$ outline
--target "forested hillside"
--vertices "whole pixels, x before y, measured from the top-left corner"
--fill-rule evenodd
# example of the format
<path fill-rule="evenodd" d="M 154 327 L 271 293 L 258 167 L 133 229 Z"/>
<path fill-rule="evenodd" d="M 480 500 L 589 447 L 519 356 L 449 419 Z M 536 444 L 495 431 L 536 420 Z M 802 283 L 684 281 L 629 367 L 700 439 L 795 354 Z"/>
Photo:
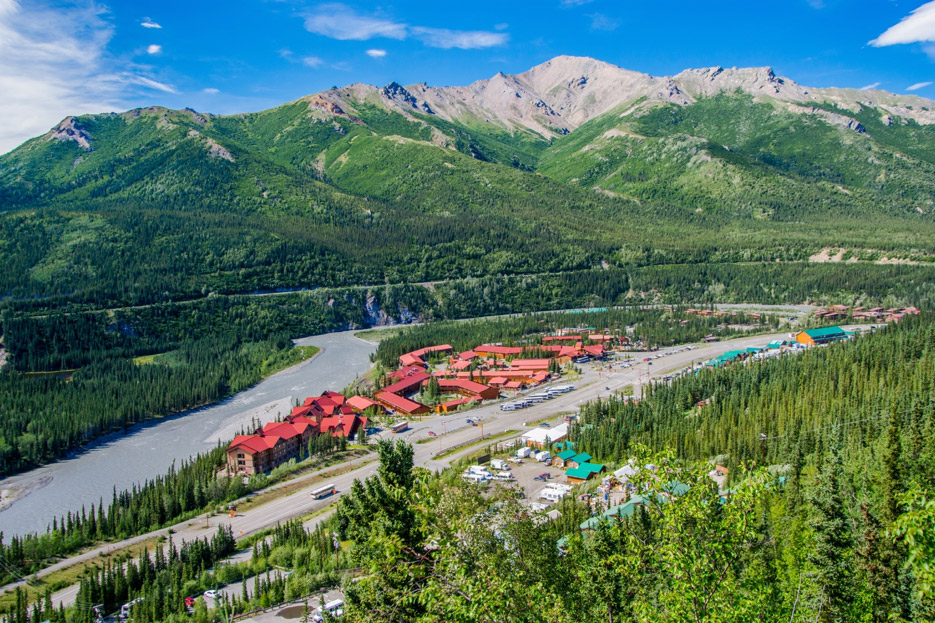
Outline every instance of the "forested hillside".
<path fill-rule="evenodd" d="M 0 394 L 18 397 L 0 435 L 0 473 L 41 463 L 107 431 L 225 395 L 260 377 L 248 367 L 294 360 L 284 339 L 347 327 L 606 305 L 725 302 L 873 304 L 932 307 L 935 253 L 931 103 L 920 98 L 832 89 L 807 89 L 763 69 L 689 71 L 667 79 L 637 74 L 591 59 L 561 57 L 516 76 L 499 75 L 468 87 L 356 85 L 323 91 L 263 112 L 225 116 L 153 107 L 117 113 L 72 117 L 0 158 L 0 307 L 3 312 L 2 342 L 10 360 L 0 378 Z M 72 422 L 52 433 L 39 423 L 64 394 L 133 383 L 142 375 L 175 388 L 163 405 L 99 405 L 108 417 L 71 414 Z M 25 384 L 19 373 L 76 370 L 67 389 L 50 378 Z M 219 347 L 250 356 L 220 371 Z M 132 358 L 156 355 L 154 367 L 131 365 Z M 491 93 L 515 94 L 504 109 Z M 853 261 L 814 263 L 811 256 Z"/>
<path fill-rule="evenodd" d="M 342 501 L 337 517 L 341 533 L 352 541 L 352 561 L 371 573 L 345 586 L 350 620 L 581 621 L 929 621 L 935 612 L 931 562 L 935 452 L 928 441 L 935 425 L 935 321 L 929 314 L 856 341 L 792 356 L 690 376 L 657 388 L 637 404 L 614 400 L 587 405 L 572 437 L 596 459 L 617 467 L 631 459 L 636 470 L 633 493 L 645 501 L 633 515 L 619 521 L 603 520 L 581 533 L 577 526 L 589 512 L 568 499 L 559 507 L 564 516 L 548 523 L 529 516 L 507 493 L 482 496 L 474 485 L 458 484 L 456 471 L 440 482 L 425 473 L 406 470 L 406 446 L 381 448 L 381 472 Z M 728 489 L 722 492 L 707 473 L 720 462 L 730 465 Z M 567 535 L 561 554 L 556 540 Z M 403 498 L 409 506 L 385 503 Z"/>
<path fill-rule="evenodd" d="M 803 261 L 825 247 L 844 248 L 855 258 L 930 262 L 935 258 L 932 189 L 935 161 L 926 100 L 887 98 L 873 102 L 798 91 L 764 96 L 735 81 L 691 95 L 692 82 L 683 78 L 684 97 L 672 99 L 626 89 L 579 125 L 549 130 L 482 119 L 483 108 L 459 115 L 432 108 L 432 89 L 397 86 L 336 88 L 263 112 L 224 117 L 158 108 L 70 118 L 0 159 L 0 260 L 11 269 L 0 275 L 1 305 L 82 303 L 100 307 L 149 303 L 219 293 L 446 280 L 472 276 L 538 274 L 606 267 L 704 262 Z M 526 106 L 530 90 L 546 88 L 531 77 L 518 76 L 517 106 Z M 566 72 L 589 71 L 590 64 L 565 58 Z"/>

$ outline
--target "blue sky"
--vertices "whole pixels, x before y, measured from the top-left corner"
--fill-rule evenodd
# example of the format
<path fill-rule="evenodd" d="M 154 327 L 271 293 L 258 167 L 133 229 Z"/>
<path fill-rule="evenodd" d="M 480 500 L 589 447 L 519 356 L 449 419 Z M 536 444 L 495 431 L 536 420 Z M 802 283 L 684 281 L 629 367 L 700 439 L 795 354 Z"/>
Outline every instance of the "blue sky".
<path fill-rule="evenodd" d="M 708 1 L 571 0 L 436 2 L 316 2 L 300 0 L 208 0 L 181 2 L 174 0 L 0 0 L 0 147 L 0 154 L 49 128 L 66 115 L 117 110 L 154 104 L 219 113 L 261 110 L 331 86 L 359 82 L 382 85 L 394 80 L 404 84 L 423 81 L 436 85 L 466 84 L 496 72 L 517 73 L 560 54 L 589 56 L 653 75 L 673 74 L 690 67 L 771 65 L 777 73 L 809 86 L 872 87 L 935 98 L 935 1 L 875 0 L 732 0 Z"/>

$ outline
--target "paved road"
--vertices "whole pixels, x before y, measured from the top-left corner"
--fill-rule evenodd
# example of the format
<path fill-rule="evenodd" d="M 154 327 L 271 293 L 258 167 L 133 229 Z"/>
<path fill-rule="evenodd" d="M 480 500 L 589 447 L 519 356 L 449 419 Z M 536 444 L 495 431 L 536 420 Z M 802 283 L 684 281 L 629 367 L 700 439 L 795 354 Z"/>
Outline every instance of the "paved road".
<path fill-rule="evenodd" d="M 441 459 L 435 458 L 438 453 L 457 445 L 481 441 L 481 429 L 465 423 L 466 417 L 480 417 L 483 421 L 483 433 L 486 438 L 510 430 L 525 431 L 524 423 L 549 418 L 559 420 L 559 414 L 575 411 L 580 404 L 598 398 L 605 398 L 629 385 L 634 386 L 635 395 L 639 396 L 642 384 L 698 362 L 705 361 L 730 350 L 763 345 L 772 340 L 788 338 L 787 333 L 742 337 L 709 344 L 697 344 L 692 351 L 673 347 L 663 351 L 681 351 L 652 361 L 652 366 L 641 361 L 646 353 L 630 353 L 637 363 L 628 369 L 613 368 L 610 372 L 599 370 L 597 366 L 585 364 L 582 378 L 574 382 L 576 390 L 523 410 L 511 412 L 500 411 L 498 402 L 457 414 L 431 417 L 412 423 L 410 429 L 398 436 L 383 432 L 386 437 L 404 439 L 413 444 L 415 465 L 441 471 L 466 454 L 476 450 L 476 446 L 470 446 Z M 239 538 L 272 526 L 280 522 L 324 509 L 349 490 L 354 479 L 364 479 L 375 471 L 376 463 L 372 462 L 328 480 L 336 485 L 339 494 L 320 500 L 313 500 L 308 492 L 322 484 L 316 483 L 232 518 L 226 516 L 211 519 L 207 528 L 203 518 L 176 525 L 173 529 L 175 542 L 210 536 L 216 532 L 218 523 L 230 525 L 235 536 Z M 95 550 L 56 565 L 39 573 L 41 577 L 53 569 L 96 557 L 102 551 L 124 546 L 155 535 L 166 534 L 166 529 Z M 56 605 L 61 601 L 67 605 L 74 600 L 75 589 L 66 589 L 54 595 Z M 323 520 L 330 513 L 322 513 L 305 524 L 310 527 Z M 428 431 L 441 435 L 438 439 L 423 443 L 416 442 L 429 438 Z"/>

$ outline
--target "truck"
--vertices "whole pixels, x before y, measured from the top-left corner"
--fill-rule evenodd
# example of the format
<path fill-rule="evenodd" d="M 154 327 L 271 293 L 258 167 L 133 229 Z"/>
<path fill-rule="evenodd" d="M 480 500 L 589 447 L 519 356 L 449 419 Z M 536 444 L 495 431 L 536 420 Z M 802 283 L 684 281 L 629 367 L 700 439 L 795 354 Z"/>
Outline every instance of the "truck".
<path fill-rule="evenodd" d="M 409 428 L 409 424 L 406 420 L 393 425 L 391 428 L 392 433 L 401 433 Z"/>
<path fill-rule="evenodd" d="M 493 459 L 490 463 L 491 467 L 496 470 L 502 471 L 511 469 L 510 468 L 507 462 L 501 459 Z"/>

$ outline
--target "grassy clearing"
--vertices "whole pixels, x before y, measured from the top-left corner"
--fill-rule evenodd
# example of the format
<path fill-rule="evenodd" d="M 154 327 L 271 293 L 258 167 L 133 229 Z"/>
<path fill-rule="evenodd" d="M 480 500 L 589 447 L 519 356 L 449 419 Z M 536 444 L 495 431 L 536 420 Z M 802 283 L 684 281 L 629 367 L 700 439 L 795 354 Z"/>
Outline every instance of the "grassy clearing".
<path fill-rule="evenodd" d="M 388 327 L 390 328 L 371 329 L 358 332 L 354 334 L 354 336 L 371 342 L 378 343 L 383 340 L 400 334 L 406 327 Z"/>
<path fill-rule="evenodd" d="M 178 350 L 166 351 L 168 352 L 140 356 L 133 358 L 132 361 L 135 365 L 166 365 L 170 367 L 177 367 L 182 365 Z"/>
<path fill-rule="evenodd" d="M 238 505 L 237 513 L 248 511 L 273 500 L 293 494 L 302 489 L 319 482 L 330 479 L 361 467 L 375 461 L 375 456 L 358 462 L 349 463 L 329 471 L 307 479 L 297 479 L 289 481 L 285 484 L 274 489 L 264 490 L 246 500 Z"/>
<path fill-rule="evenodd" d="M 450 448 L 434 456 L 433 459 L 442 459 L 457 453 L 476 446 L 483 445 L 511 436 L 519 434 L 519 431 L 511 429 L 495 435 L 486 436 L 482 439 L 478 439 L 472 442 Z"/>
<path fill-rule="evenodd" d="M 47 589 L 55 592 L 77 583 L 88 574 L 89 569 L 102 567 L 108 561 L 115 563 L 120 563 L 138 557 L 144 549 L 151 549 L 159 542 L 159 538 L 153 537 L 128 546 L 103 553 L 95 558 L 75 564 L 48 574 L 40 578 L 32 578 L 25 587 L 29 601 L 39 600 Z M 0 611 L 4 611 L 10 606 L 15 605 L 15 591 L 8 591 L 0 596 Z"/>

